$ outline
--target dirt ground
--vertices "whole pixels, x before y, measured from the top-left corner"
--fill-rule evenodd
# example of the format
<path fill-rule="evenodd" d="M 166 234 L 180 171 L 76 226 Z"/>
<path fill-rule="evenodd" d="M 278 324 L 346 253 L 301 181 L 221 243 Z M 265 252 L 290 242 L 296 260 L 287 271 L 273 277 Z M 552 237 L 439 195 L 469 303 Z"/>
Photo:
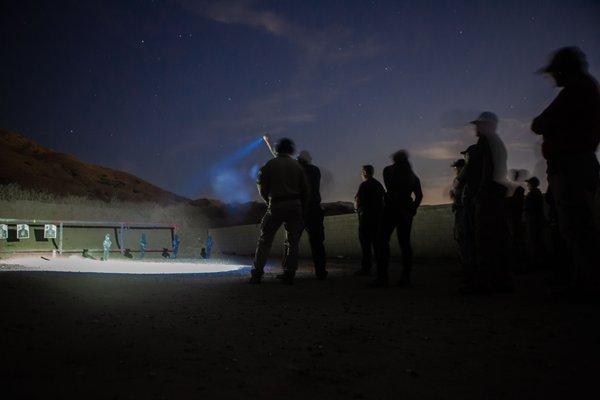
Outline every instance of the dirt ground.
<path fill-rule="evenodd" d="M 36 272 L 0 272 L 0 383 L 2 398 L 79 399 L 244 399 L 529 399 L 594 398 L 598 390 L 597 377 L 600 370 L 600 329 L 598 303 L 565 301 L 549 295 L 541 273 L 517 277 L 516 293 L 473 297 L 459 296 L 454 262 L 417 263 L 413 289 L 373 289 L 365 287 L 368 279 L 350 276 L 356 264 L 339 262 L 331 267 L 331 279 L 322 283 L 313 279 L 305 263 L 294 286 L 283 286 L 271 273 L 259 287 L 246 284 L 247 277 L 238 274 L 209 276 L 193 275 L 130 275 Z"/>

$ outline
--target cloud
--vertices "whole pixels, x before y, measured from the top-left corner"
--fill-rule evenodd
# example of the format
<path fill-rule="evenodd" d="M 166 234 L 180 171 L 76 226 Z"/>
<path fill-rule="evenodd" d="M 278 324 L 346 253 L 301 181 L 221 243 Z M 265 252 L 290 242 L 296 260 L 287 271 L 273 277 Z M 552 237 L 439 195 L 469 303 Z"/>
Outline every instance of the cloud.
<path fill-rule="evenodd" d="M 412 150 L 414 154 L 423 158 L 436 160 L 452 159 L 460 156 L 460 152 L 476 142 L 474 127 L 467 122 L 474 118 L 479 112 L 475 111 L 454 110 L 444 114 L 441 119 L 441 133 L 435 135 L 437 140 L 415 146 Z M 499 134 L 509 152 L 534 152 L 539 145 L 539 138 L 532 134 L 530 130 L 530 123 L 529 119 L 500 118 L 498 129 Z M 524 155 L 514 155 L 520 158 Z"/>
<path fill-rule="evenodd" d="M 459 152 L 464 150 L 465 146 L 460 140 L 452 140 L 450 141 L 440 141 L 418 147 L 410 151 L 415 155 L 424 158 L 434 160 L 449 160 L 458 158 L 460 156 Z"/>
<path fill-rule="evenodd" d="M 210 18 L 216 21 L 228 24 L 241 24 L 263 29 L 270 33 L 280 36 L 292 36 L 294 30 L 292 25 L 279 16 L 269 11 L 257 11 L 251 8 L 252 3 L 248 1 L 241 1 L 223 1 L 213 2 L 208 5 L 201 5 L 200 12 Z"/>
<path fill-rule="evenodd" d="M 226 24 L 236 24 L 243 25 L 258 29 L 279 37 L 283 37 L 301 48 L 310 57 L 324 61 L 346 60 L 358 57 L 369 57 L 377 54 L 383 49 L 383 44 L 373 38 L 367 38 L 361 41 L 352 41 L 352 31 L 338 25 L 320 30 L 303 26 L 294 22 L 282 15 L 268 10 L 260 9 L 256 1 L 242 0 L 224 0 L 213 2 L 200 2 L 189 0 L 179 0 L 178 2 L 185 8 L 212 20 Z"/>
<path fill-rule="evenodd" d="M 203 17 L 225 24 L 235 24 L 250 27 L 287 40 L 298 50 L 295 54 L 296 70 L 286 81 L 286 85 L 278 90 L 257 98 L 247 104 L 235 122 L 238 128 L 248 129 L 259 128 L 273 132 L 284 132 L 293 125 L 313 122 L 317 120 L 320 109 L 334 101 L 355 85 L 363 84 L 371 78 L 352 71 L 336 70 L 336 75 L 332 77 L 326 75 L 327 66 L 351 63 L 358 60 L 373 58 L 380 54 L 384 49 L 382 42 L 373 37 L 355 38 L 351 30 L 341 26 L 331 26 L 321 29 L 304 26 L 281 14 L 260 8 L 259 2 L 247 0 L 225 0 L 214 2 L 200 2 L 189 0 L 178 0 L 182 7 Z M 336 84 L 328 90 L 324 90 L 320 82 L 325 79 Z"/>

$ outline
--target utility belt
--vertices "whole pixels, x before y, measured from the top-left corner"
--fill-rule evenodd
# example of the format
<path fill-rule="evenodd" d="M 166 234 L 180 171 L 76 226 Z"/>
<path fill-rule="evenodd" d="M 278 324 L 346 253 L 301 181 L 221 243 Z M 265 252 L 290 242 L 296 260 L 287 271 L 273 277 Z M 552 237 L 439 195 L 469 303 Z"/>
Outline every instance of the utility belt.
<path fill-rule="evenodd" d="M 299 201 L 302 199 L 300 195 L 287 195 L 283 196 L 271 197 L 270 202 L 271 204 L 275 203 L 279 203 L 281 202 L 297 200 Z"/>

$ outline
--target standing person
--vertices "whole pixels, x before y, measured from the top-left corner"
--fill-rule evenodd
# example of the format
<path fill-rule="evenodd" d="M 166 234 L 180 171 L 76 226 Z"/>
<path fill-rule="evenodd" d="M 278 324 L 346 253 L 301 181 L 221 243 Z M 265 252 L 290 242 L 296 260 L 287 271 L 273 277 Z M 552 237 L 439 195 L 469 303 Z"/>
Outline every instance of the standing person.
<path fill-rule="evenodd" d="M 569 284 L 570 290 L 593 288 L 597 282 L 598 257 L 596 245 L 597 241 L 594 223 L 594 200 L 599 184 L 600 165 L 595 154 L 600 142 L 600 92 L 597 81 L 589 73 L 585 54 L 578 47 L 564 47 L 554 53 L 549 64 L 538 72 L 550 75 L 561 90 L 549 106 L 537 117 L 533 120 L 531 128 L 534 133 L 543 136 L 542 153 L 547 162 L 547 170 L 549 190 L 552 194 L 557 215 L 558 228 L 570 255 L 570 271 Z"/>
<path fill-rule="evenodd" d="M 257 178 L 257 185 L 259 193 L 268 206 L 267 210 L 261 222 L 261 229 L 251 275 L 250 283 L 260 283 L 275 234 L 283 223 L 286 232 L 285 247 L 285 253 L 283 261 L 283 283 L 292 285 L 297 267 L 299 239 L 304 228 L 303 217 L 303 212 L 308 196 L 309 189 L 304 172 L 300 164 L 293 157 L 295 146 L 292 140 L 283 137 L 277 144 L 275 149 L 277 156 L 266 163 L 259 171 Z"/>
<path fill-rule="evenodd" d="M 507 171 L 506 164 L 507 154 L 505 146 L 497 133 L 498 118 L 493 112 L 482 112 L 476 120 L 472 121 L 478 141 L 475 147 L 471 149 L 465 168 L 468 181 L 468 193 L 469 199 L 474 205 L 474 253 L 475 257 L 473 270 L 466 286 L 460 289 L 462 293 L 467 294 L 484 293 L 494 291 L 512 291 L 507 259 L 508 235 L 508 229 L 505 210 L 507 189 L 506 177 Z"/>
<path fill-rule="evenodd" d="M 376 241 L 381 222 L 385 201 L 385 190 L 380 182 L 374 178 L 374 169 L 372 165 L 364 165 L 361 170 L 361 176 L 363 181 L 360 185 L 355 197 L 354 205 L 358 215 L 359 226 L 358 231 L 360 244 L 362 252 L 361 267 L 355 274 L 357 276 L 370 276 L 371 274 L 373 253 L 377 254 L 377 248 Z"/>
<path fill-rule="evenodd" d="M 554 285 L 563 286 L 568 285 L 570 281 L 570 256 L 567 247 L 559 229 L 557 212 L 555 198 L 552 194 L 549 187 L 548 190 L 544 195 L 544 200 L 547 207 L 547 224 L 550 242 L 550 246 L 547 248 L 548 252 L 549 267 L 553 274 L 550 283 Z"/>
<path fill-rule="evenodd" d="M 512 195 L 507 198 L 507 218 L 510 242 L 510 251 L 511 257 L 510 261 L 513 271 L 523 272 L 527 267 L 525 253 L 525 234 L 523 221 L 523 217 L 525 194 L 523 183 L 528 174 L 527 170 L 516 170 L 514 169 L 509 171 L 511 181 L 509 184 L 512 188 Z"/>
<path fill-rule="evenodd" d="M 461 158 L 452 163 L 451 167 L 453 168 L 455 175 L 450 193 L 450 197 L 452 201 L 452 209 L 454 216 L 454 238 L 458 246 L 460 262 L 464 272 L 466 273 L 467 269 L 467 251 L 465 245 L 466 234 L 465 229 L 465 209 L 463 205 L 463 195 L 464 185 L 462 182 L 462 172 L 465 165 L 465 159 Z"/>
<path fill-rule="evenodd" d="M 308 151 L 301 151 L 298 157 L 298 161 L 304 171 L 309 187 L 309 195 L 305 209 L 304 220 L 305 229 L 308 235 L 315 272 L 315 275 L 318 280 L 325 280 L 328 274 L 326 268 L 326 256 L 324 244 L 325 237 L 324 234 L 324 215 L 321 206 L 320 184 L 321 178 L 321 173 L 318 167 L 312 164 L 312 157 Z"/>
<path fill-rule="evenodd" d="M 463 253 L 464 259 L 463 265 L 465 274 L 463 281 L 468 283 L 472 277 L 476 262 L 475 229 L 475 195 L 480 182 L 482 170 L 478 166 L 478 158 L 471 159 L 471 156 L 475 154 L 477 149 L 477 145 L 472 145 L 460 153 L 465 157 L 465 164 L 456 178 L 456 188 L 460 190 L 461 194 L 461 202 L 463 210 L 463 216 L 462 223 L 464 231 Z"/>
<path fill-rule="evenodd" d="M 395 229 L 402 255 L 402 273 L 398 286 L 409 286 L 411 282 L 411 273 L 413 257 L 410 238 L 413 218 L 422 200 L 423 196 L 420 181 L 413 171 L 408 159 L 408 153 L 404 150 L 400 150 L 392 155 L 393 164 L 385 167 L 383 171 L 384 183 L 387 190 L 386 203 L 378 239 L 377 277 L 371 286 L 378 287 L 387 286 L 390 252 L 390 239 L 392 234 Z"/>
<path fill-rule="evenodd" d="M 545 265 L 546 258 L 545 254 L 544 235 L 545 220 L 544 209 L 544 201 L 543 196 L 539 188 L 540 183 L 538 177 L 532 177 L 526 180 L 528 192 L 524 200 L 524 215 L 525 227 L 529 252 L 529 264 L 531 268 L 538 269 Z"/>

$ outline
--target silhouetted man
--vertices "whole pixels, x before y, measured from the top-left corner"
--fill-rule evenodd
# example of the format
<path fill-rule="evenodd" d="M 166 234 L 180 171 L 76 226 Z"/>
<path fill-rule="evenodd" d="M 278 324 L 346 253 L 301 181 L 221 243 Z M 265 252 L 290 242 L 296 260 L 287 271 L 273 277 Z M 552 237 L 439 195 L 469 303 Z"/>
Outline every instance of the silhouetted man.
<path fill-rule="evenodd" d="M 250 283 L 260 283 L 274 237 L 279 227 L 283 224 L 286 231 L 285 246 L 285 253 L 283 263 L 283 283 L 292 284 L 297 267 L 299 239 L 304 228 L 303 215 L 303 209 L 306 203 L 309 189 L 304 172 L 298 161 L 294 159 L 295 145 L 290 139 L 283 138 L 278 143 L 275 149 L 277 156 L 266 163 L 259 171 L 257 179 L 258 190 L 268 207 L 261 224 L 261 230 L 251 275 Z"/>
<path fill-rule="evenodd" d="M 507 154 L 505 146 L 497 133 L 498 117 L 492 112 L 482 112 L 477 119 L 470 123 L 474 125 L 478 141 L 474 147 L 470 147 L 465 167 L 465 175 L 468 183 L 465 189 L 467 196 L 465 200 L 473 204 L 474 208 L 474 237 L 475 241 L 474 252 L 475 258 L 472 272 L 465 287 L 461 288 L 461 292 L 466 294 L 477 293 L 484 293 L 492 291 L 512 291 L 507 259 L 508 243 L 508 230 L 505 211 L 507 188 L 506 176 L 507 172 L 506 164 Z"/>
<path fill-rule="evenodd" d="M 328 273 L 326 269 L 326 257 L 324 243 L 325 238 L 324 233 L 324 215 L 321 206 L 320 184 L 321 178 L 321 173 L 318 167 L 312 164 L 312 157 L 308 151 L 301 151 L 298 157 L 298 161 L 303 168 L 309 187 L 309 194 L 305 210 L 304 224 L 308 235 L 315 271 L 317 279 L 322 280 L 326 278 Z"/>
<path fill-rule="evenodd" d="M 460 192 L 463 218 L 462 219 L 463 235 L 464 239 L 463 244 L 463 266 L 465 274 L 464 280 L 468 281 L 474 269 L 476 257 L 475 250 L 475 194 L 480 182 L 482 170 L 477 167 L 477 159 L 470 161 L 471 156 L 476 152 L 477 146 L 472 145 L 460 153 L 465 157 L 465 163 L 460 172 L 455 178 L 454 189 Z"/>
<path fill-rule="evenodd" d="M 377 253 L 377 235 L 379 231 L 385 203 L 385 190 L 380 182 L 374 178 L 374 169 L 372 165 L 363 165 L 361 172 L 361 176 L 363 181 L 360 185 L 355 197 L 355 206 L 358 216 L 359 226 L 358 233 L 362 252 L 361 267 L 355 274 L 357 276 L 371 276 L 373 252 Z"/>
<path fill-rule="evenodd" d="M 403 149 L 392 155 L 393 164 L 384 168 L 383 173 L 384 183 L 387 190 L 386 203 L 378 240 L 377 277 L 371 286 L 387 286 L 390 252 L 390 239 L 392 234 L 395 229 L 402 255 L 402 273 L 398 286 L 408 286 L 410 283 L 413 256 L 410 238 L 413 218 L 422 200 L 423 196 L 419 178 L 414 173 L 408 159 L 408 154 Z"/>
<path fill-rule="evenodd" d="M 510 240 L 510 252 L 512 256 L 510 261 L 514 271 L 515 270 L 523 271 L 526 267 L 525 262 L 525 236 L 523 220 L 523 213 L 525 194 L 525 190 L 522 183 L 529 173 L 527 170 L 516 170 L 514 169 L 509 171 L 511 180 L 512 191 L 512 195 L 507 198 L 507 217 Z"/>
<path fill-rule="evenodd" d="M 450 197 L 452 201 L 452 209 L 454 216 L 454 238 L 458 245 L 460 261 L 464 272 L 468 271 L 467 255 L 467 251 L 465 243 L 466 236 L 465 227 L 465 208 L 463 204 L 463 197 L 464 185 L 461 181 L 461 176 L 465 163 L 465 159 L 461 158 L 452 163 L 451 166 L 453 168 L 455 175 L 450 193 Z"/>
<path fill-rule="evenodd" d="M 597 254 L 594 220 L 594 200 L 599 184 L 599 175 L 600 167 L 595 153 L 600 142 L 600 93 L 597 81 L 589 74 L 586 56 L 578 47 L 564 47 L 554 53 L 549 64 L 538 72 L 550 75 L 562 90 L 548 107 L 533 121 L 531 129 L 535 133 L 543 136 L 542 153 L 547 162 L 547 169 L 549 190 L 554 197 L 559 229 L 571 256 L 570 287 L 575 288 L 597 284 L 597 269 L 600 264 Z"/>
<path fill-rule="evenodd" d="M 544 237 L 545 218 L 544 211 L 544 199 L 539 187 L 540 183 L 538 177 L 532 177 L 526 180 L 528 191 L 524 199 L 524 217 L 528 248 L 529 258 L 529 263 L 531 267 L 536 269 L 543 266 L 546 260 L 545 252 Z"/>

